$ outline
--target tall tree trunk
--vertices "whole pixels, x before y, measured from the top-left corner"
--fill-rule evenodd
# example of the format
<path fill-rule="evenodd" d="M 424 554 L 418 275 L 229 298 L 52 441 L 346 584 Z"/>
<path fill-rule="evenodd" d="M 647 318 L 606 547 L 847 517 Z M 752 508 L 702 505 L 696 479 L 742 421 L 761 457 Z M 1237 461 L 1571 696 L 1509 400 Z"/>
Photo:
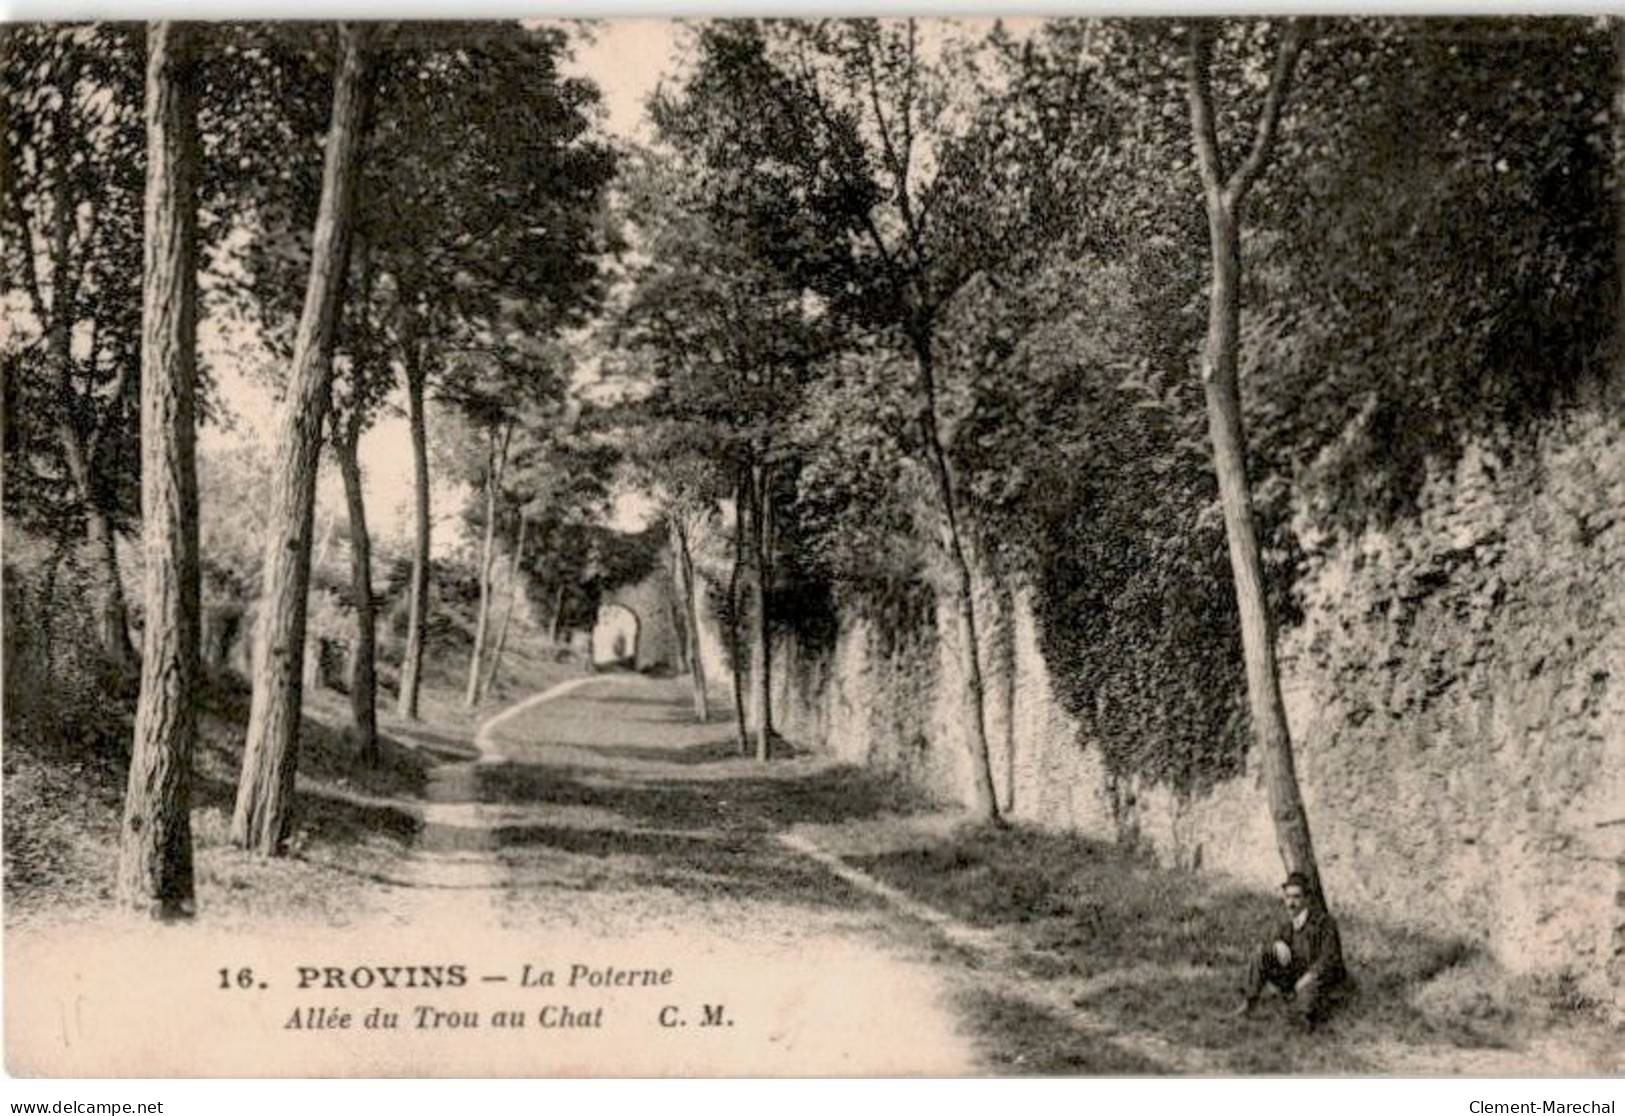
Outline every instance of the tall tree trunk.
<path fill-rule="evenodd" d="M 1005 616 L 1001 634 L 1003 692 L 1002 696 L 1005 709 L 1005 757 L 1006 785 L 1002 811 L 1005 817 L 1013 816 L 1016 805 L 1017 756 L 1017 676 L 1019 665 L 1017 653 L 1014 613 L 1015 605 L 1013 594 L 1006 589 L 1000 594 Z"/>
<path fill-rule="evenodd" d="M 673 559 L 684 622 L 685 655 L 691 679 L 691 689 L 695 718 L 702 723 L 708 722 L 708 700 L 707 683 L 701 651 L 698 617 L 696 578 L 690 543 L 688 525 L 679 512 L 672 522 Z"/>
<path fill-rule="evenodd" d="M 492 591 L 491 583 L 494 560 L 496 524 L 502 480 L 512 426 L 506 424 L 500 434 L 494 429 L 490 431 L 486 480 L 486 520 L 481 559 L 475 639 L 471 657 L 465 695 L 465 706 L 472 708 L 481 698 Z"/>
<path fill-rule="evenodd" d="M 558 645 L 562 619 L 565 586 L 561 583 L 556 591 L 549 627 L 549 641 L 554 647 Z"/>
<path fill-rule="evenodd" d="M 749 751 L 745 693 L 745 684 L 741 627 L 741 573 L 745 558 L 749 516 L 748 487 L 742 473 L 735 485 L 735 512 L 734 553 L 729 582 L 729 629 L 731 678 L 735 710 L 736 742 L 741 755 Z"/>
<path fill-rule="evenodd" d="M 89 440 L 72 421 L 64 421 L 59 427 L 59 440 L 75 490 L 85 510 L 85 540 L 91 552 L 98 618 L 98 640 L 105 654 L 124 668 L 134 668 L 136 656 L 129 632 L 129 612 L 117 555 L 115 532 L 98 488 L 97 465 Z M 71 393 L 72 362 L 69 331 L 53 326 L 51 344 L 63 392 Z"/>
<path fill-rule="evenodd" d="M 1292 743 L 1280 689 L 1274 639 L 1246 472 L 1245 445 L 1237 378 L 1240 264 L 1238 227 L 1228 211 L 1210 211 L 1213 277 L 1209 321 L 1202 356 L 1202 374 L 1211 443 L 1218 480 L 1240 622 L 1252 727 L 1259 749 L 1280 853 L 1287 870 L 1304 872 L 1312 882 L 1312 891 L 1320 892 L 1317 863 L 1295 773 Z"/>
<path fill-rule="evenodd" d="M 351 565 L 351 594 L 356 620 L 355 646 L 349 660 L 348 685 L 360 759 L 370 765 L 376 765 L 381 758 L 378 739 L 376 701 L 376 605 L 371 584 L 370 534 L 367 526 L 363 487 L 358 455 L 360 429 L 359 410 L 347 420 L 346 429 L 334 443 L 344 485 L 348 513 Z"/>
<path fill-rule="evenodd" d="M 189 56 L 190 28 L 156 21 L 148 27 L 145 107 L 148 148 L 144 228 L 142 376 L 142 502 L 145 557 L 144 588 L 146 606 L 140 691 L 117 865 L 117 889 L 121 902 L 161 917 L 191 913 L 194 891 L 190 804 L 191 761 L 195 743 L 201 607 L 195 457 L 196 239 L 197 146 L 193 63 Z"/>
<path fill-rule="evenodd" d="M 116 554 L 116 540 L 98 488 L 95 432 L 85 430 L 84 420 L 77 416 L 72 349 L 80 276 L 73 272 L 71 252 L 72 234 L 81 197 L 74 188 L 68 165 L 71 159 L 70 139 L 76 129 L 71 98 L 60 98 L 54 116 L 56 175 L 53 185 L 50 248 L 53 282 L 47 344 L 63 412 L 58 434 L 70 474 L 86 512 L 86 537 L 96 569 L 99 638 L 103 651 L 117 664 L 130 669 L 137 661 L 129 633 L 128 609 Z M 73 87 L 80 69 L 76 58 L 70 57 L 63 77 L 65 86 Z"/>
<path fill-rule="evenodd" d="M 685 530 L 681 557 L 684 568 L 684 578 L 686 587 L 685 601 L 689 646 L 689 659 L 693 685 L 696 717 L 703 723 L 709 720 L 709 701 L 706 671 L 703 655 L 699 614 L 699 596 L 700 586 L 696 572 L 689 537 Z"/>
<path fill-rule="evenodd" d="M 471 653 L 465 692 L 465 706 L 473 708 L 479 701 L 488 620 L 491 570 L 497 506 L 496 488 L 488 472 L 486 483 L 486 518 L 478 583 L 479 592 L 475 626 L 475 635 Z"/>
<path fill-rule="evenodd" d="M 86 536 L 99 569 L 97 575 L 99 640 L 104 651 L 117 662 L 126 667 L 134 667 L 135 654 L 129 631 L 129 611 L 118 560 L 115 534 L 108 516 L 93 501 L 95 497 L 87 497 Z"/>
<path fill-rule="evenodd" d="M 431 537 L 430 485 L 425 412 L 426 371 L 423 367 L 421 341 L 415 328 L 409 324 L 405 346 L 405 369 L 407 385 L 409 421 L 413 456 L 415 525 L 407 641 L 403 655 L 397 694 L 397 715 L 408 720 L 418 720 L 429 589 Z"/>
<path fill-rule="evenodd" d="M 1246 472 L 1245 443 L 1238 383 L 1240 288 L 1240 210 L 1246 194 L 1267 161 L 1299 49 L 1298 27 L 1288 24 L 1250 154 L 1233 174 L 1226 176 L 1218 146 L 1211 86 L 1211 44 L 1208 27 L 1199 23 L 1192 26 L 1187 62 L 1188 96 L 1210 235 L 1211 282 L 1208 323 L 1201 359 L 1204 395 L 1239 615 L 1252 728 L 1259 751 L 1280 854 L 1287 871 L 1305 873 L 1315 896 L 1324 902 L 1311 836 L 1295 773 L 1292 743 L 1280 688 L 1274 637 Z"/>
<path fill-rule="evenodd" d="M 676 667 L 677 673 L 686 675 L 690 672 L 688 635 L 681 603 L 681 594 L 678 590 L 679 575 L 674 566 L 672 573 L 672 594 L 668 600 L 668 619 L 676 638 Z M 675 554 L 670 556 L 675 562 Z"/>
<path fill-rule="evenodd" d="M 956 576 L 955 605 L 961 622 L 960 655 L 969 715 L 969 731 L 966 742 L 971 762 L 973 813 L 980 819 L 995 822 L 1001 821 L 992 775 L 986 724 L 985 695 L 972 577 L 961 535 L 959 513 L 950 468 L 937 424 L 934 360 L 931 338 L 921 335 L 914 340 L 921 397 L 919 420 L 928 466 L 934 480 L 942 515 L 942 543 Z"/>
<path fill-rule="evenodd" d="M 671 594 L 668 600 L 668 617 L 677 638 L 677 671 L 681 674 L 689 673 L 688 635 L 681 602 L 684 595 L 683 574 L 679 557 L 678 533 L 681 527 L 676 509 L 668 509 L 666 513 L 669 570 L 671 586 Z"/>
<path fill-rule="evenodd" d="M 757 708 L 755 756 L 758 761 L 765 762 L 770 758 L 772 727 L 771 688 L 771 641 L 768 617 L 768 604 L 771 585 L 772 508 L 769 487 L 771 480 L 768 470 L 758 462 L 751 468 L 753 516 L 754 572 L 756 607 L 755 613 L 756 635 L 753 650 L 753 679 L 756 690 Z"/>
<path fill-rule="evenodd" d="M 519 596 L 520 577 L 529 524 L 529 517 L 521 513 L 514 552 L 511 557 L 509 572 L 509 595 L 492 654 L 484 685 L 484 691 L 488 693 L 494 691 L 512 620 Z"/>
<path fill-rule="evenodd" d="M 302 705 L 302 677 L 315 487 L 331 386 L 334 333 L 347 271 L 368 88 L 366 57 L 370 29 L 365 24 L 341 23 L 342 55 L 335 79 L 334 106 L 326 144 L 322 194 L 313 241 L 310 275 L 297 334 L 279 441 L 258 622 L 249 727 L 232 826 L 232 841 L 265 855 L 282 855 L 289 830 Z"/>

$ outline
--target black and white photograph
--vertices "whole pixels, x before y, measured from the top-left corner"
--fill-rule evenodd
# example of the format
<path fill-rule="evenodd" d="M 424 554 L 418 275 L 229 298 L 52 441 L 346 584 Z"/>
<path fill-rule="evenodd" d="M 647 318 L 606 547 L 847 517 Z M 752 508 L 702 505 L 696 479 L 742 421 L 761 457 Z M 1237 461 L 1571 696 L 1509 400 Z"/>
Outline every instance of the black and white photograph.
<path fill-rule="evenodd" d="M 1614 1113 L 1625 1063 L 1625 15 L 1097 14 L 653 17 L 0 22 L 0 336 L 3 646 L 4 1058 L 10 1078 L 1510 1078 L 1471 1112 Z"/>

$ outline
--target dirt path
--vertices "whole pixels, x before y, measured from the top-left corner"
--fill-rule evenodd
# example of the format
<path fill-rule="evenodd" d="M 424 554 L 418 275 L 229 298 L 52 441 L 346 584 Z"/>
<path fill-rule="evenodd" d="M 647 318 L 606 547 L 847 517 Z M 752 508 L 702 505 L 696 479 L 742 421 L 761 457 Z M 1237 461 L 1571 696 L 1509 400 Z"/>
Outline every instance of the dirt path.
<path fill-rule="evenodd" d="M 520 701 L 483 722 L 473 737 L 474 755 L 468 759 L 443 762 L 429 771 L 424 792 L 425 804 L 418 810 L 420 830 L 412 852 L 393 882 L 403 889 L 395 917 L 403 924 L 414 925 L 480 920 L 492 925 L 500 924 L 501 896 L 513 883 L 510 872 L 498 855 L 503 831 L 541 822 L 546 808 L 520 802 L 496 801 L 482 789 L 481 768 L 506 761 L 494 743 L 492 733 L 502 725 L 596 680 L 575 678 Z"/>
<path fill-rule="evenodd" d="M 706 726 L 693 723 L 682 682 L 614 674 L 567 683 L 511 707 L 484 723 L 475 737 L 479 757 L 433 770 L 418 848 L 402 868 L 398 921 L 418 927 L 477 925 L 559 941 L 629 943 L 682 958 L 691 971 L 716 974 L 716 996 L 756 992 L 755 1012 L 776 1021 L 768 1072 L 1226 1074 L 1243 1069 L 1223 1046 L 1183 1041 L 1179 1029 L 1163 1034 L 1156 1020 L 1091 1011 L 1092 996 L 1181 974 L 1116 966 L 1090 976 L 1047 978 L 1022 970 L 1019 942 L 1001 929 L 972 927 L 877 880 L 853 864 L 878 851 L 875 842 L 927 844 L 959 819 L 930 811 L 883 782 L 820 758 L 801 756 L 763 766 L 735 754 L 726 710 Z M 1313 1055 L 1314 1072 L 1490 1075 L 1588 1071 L 1586 1061 L 1555 1048 L 1536 1051 L 1469 1049 L 1352 1037 Z M 1211 971 L 1193 970 L 1186 979 L 1212 982 Z"/>
<path fill-rule="evenodd" d="M 740 1019 L 720 1062 L 699 1052 L 679 1065 L 694 1072 L 901 1074 L 964 1074 L 987 1070 L 949 1003 L 953 989 L 933 971 L 917 930 L 898 926 L 889 908 L 772 837 L 800 819 L 835 820 L 854 808 L 870 812 L 889 804 L 881 791 L 850 786 L 850 773 L 819 760 L 798 757 L 764 769 L 732 754 L 731 726 L 721 710 L 711 725 L 694 725 L 681 683 L 626 674 L 566 682 L 487 719 L 475 736 L 478 758 L 441 764 L 430 772 L 418 843 L 396 874 L 392 919 L 422 941 L 477 925 L 499 939 L 532 941 L 533 956 L 553 962 L 591 942 L 601 956 L 670 958 L 681 977 Z M 659 1072 L 679 1072 L 670 1062 L 651 1064 Z"/>

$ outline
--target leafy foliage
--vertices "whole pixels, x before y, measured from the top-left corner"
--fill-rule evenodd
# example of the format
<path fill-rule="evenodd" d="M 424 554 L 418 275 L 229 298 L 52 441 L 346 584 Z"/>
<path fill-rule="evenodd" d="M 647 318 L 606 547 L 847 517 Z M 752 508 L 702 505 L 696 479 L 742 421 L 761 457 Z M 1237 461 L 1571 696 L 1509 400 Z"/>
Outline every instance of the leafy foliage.
<path fill-rule="evenodd" d="M 124 525 L 139 513 L 139 449 L 134 420 L 139 392 L 142 204 L 145 160 L 141 113 L 143 49 L 140 37 L 128 25 L 16 25 L 3 31 L 4 171 L 0 176 L 0 249 L 5 279 L 3 359 L 6 373 L 6 509 L 23 523 L 61 538 L 78 533 L 88 509 Z"/>
<path fill-rule="evenodd" d="M 1305 65 L 1297 127 L 1280 154 L 1282 166 L 1257 217 L 1266 227 L 1247 345 L 1258 354 L 1248 373 L 1260 447 L 1273 468 L 1301 487 L 1318 520 L 1351 529 L 1409 514 L 1430 463 L 1448 465 L 1470 434 L 1519 426 L 1576 400 L 1604 374 L 1617 311 L 1609 104 L 1613 89 L 1613 45 L 1600 20 L 1348 20 L 1325 26 Z"/>
<path fill-rule="evenodd" d="M 597 92 L 563 73 L 566 36 L 513 23 L 402 25 L 380 65 L 336 404 L 363 425 L 382 410 L 409 355 L 431 369 L 441 398 L 486 424 L 521 417 L 502 507 L 532 516 L 531 589 L 585 618 L 595 591 L 653 567 L 660 540 L 619 538 L 602 527 L 621 448 L 648 490 L 712 516 L 753 464 L 768 465 L 778 522 L 770 616 L 817 643 L 840 610 L 862 609 L 894 644 L 934 628 L 941 524 L 920 421 L 920 354 L 930 352 L 938 430 L 968 532 L 992 569 L 1036 588 L 1044 650 L 1060 695 L 1117 770 L 1195 788 L 1240 762 L 1238 637 L 1193 362 L 1204 326 L 1207 232 L 1198 205 L 1175 21 L 1055 20 L 1017 27 L 876 20 L 764 20 L 697 24 L 689 74 L 652 103 L 659 145 L 618 158 L 590 131 Z M 1304 546 L 1410 515 L 1419 487 L 1480 432 L 1512 432 L 1586 398 L 1606 374 L 1617 318 L 1613 41 L 1601 20 L 1356 17 L 1314 21 L 1271 171 L 1255 186 L 1247 216 L 1243 386 L 1250 469 L 1275 614 L 1290 624 Z M 141 165 L 139 36 L 134 28 L 98 24 L 7 28 L 4 212 L 6 514 L 56 539 L 77 536 L 91 502 L 126 527 L 134 515 Z M 333 44 L 323 27 L 241 23 L 211 26 L 202 60 L 203 208 L 211 314 L 248 323 L 275 347 L 289 341 L 317 198 Z M 1218 141 L 1228 159 L 1246 150 L 1279 20 L 1229 20 L 1214 36 Z M 205 551 L 219 593 L 254 584 L 253 462 L 243 458 L 205 469 Z M 573 371 L 557 340 L 604 304 L 604 365 L 630 396 L 612 415 L 583 416 L 563 401 Z M 75 481 L 71 447 L 94 447 L 90 488 Z M 603 260 L 625 246 L 618 275 Z"/>
<path fill-rule="evenodd" d="M 500 356 L 508 347 L 536 345 L 580 320 L 602 294 L 599 257 L 610 245 L 599 206 L 614 165 L 610 150 L 587 132 L 597 89 L 558 70 L 569 45 L 562 31 L 501 24 L 404 24 L 380 42 L 359 209 L 352 292 L 343 349 L 364 349 L 376 376 L 380 359 L 408 344 L 428 344 L 433 354 L 476 350 Z M 218 145 L 222 179 L 249 188 L 235 201 L 234 218 L 253 234 L 237 247 L 232 287 L 237 303 L 273 343 L 289 344 L 308 258 L 309 234 L 320 192 L 320 136 L 324 128 L 332 43 L 319 26 L 232 27 L 228 48 L 241 76 L 232 86 L 237 121 Z M 266 128 L 245 134 L 244 120 L 263 121 Z"/>

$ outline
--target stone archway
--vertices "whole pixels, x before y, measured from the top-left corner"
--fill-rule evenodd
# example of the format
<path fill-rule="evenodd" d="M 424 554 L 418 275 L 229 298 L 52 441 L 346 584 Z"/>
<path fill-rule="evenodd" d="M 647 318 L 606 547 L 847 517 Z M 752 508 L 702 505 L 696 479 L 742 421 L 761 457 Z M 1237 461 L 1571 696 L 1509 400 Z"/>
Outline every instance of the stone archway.
<path fill-rule="evenodd" d="M 620 660 L 624 665 L 640 671 L 670 671 L 676 667 L 678 638 L 674 625 L 670 577 L 663 570 L 657 569 L 638 582 L 618 587 L 602 596 L 592 639 L 593 663 L 601 668 L 614 661 L 614 634 L 602 635 L 600 629 L 607 619 L 614 620 L 618 615 L 615 610 L 624 610 L 636 618 L 635 639 L 628 634 L 624 649 L 628 658 Z"/>
<path fill-rule="evenodd" d="M 591 659 L 595 669 L 622 667 L 634 669 L 639 665 L 639 649 L 642 621 L 637 612 L 625 605 L 617 602 L 605 602 L 600 606 L 591 636 Z"/>

